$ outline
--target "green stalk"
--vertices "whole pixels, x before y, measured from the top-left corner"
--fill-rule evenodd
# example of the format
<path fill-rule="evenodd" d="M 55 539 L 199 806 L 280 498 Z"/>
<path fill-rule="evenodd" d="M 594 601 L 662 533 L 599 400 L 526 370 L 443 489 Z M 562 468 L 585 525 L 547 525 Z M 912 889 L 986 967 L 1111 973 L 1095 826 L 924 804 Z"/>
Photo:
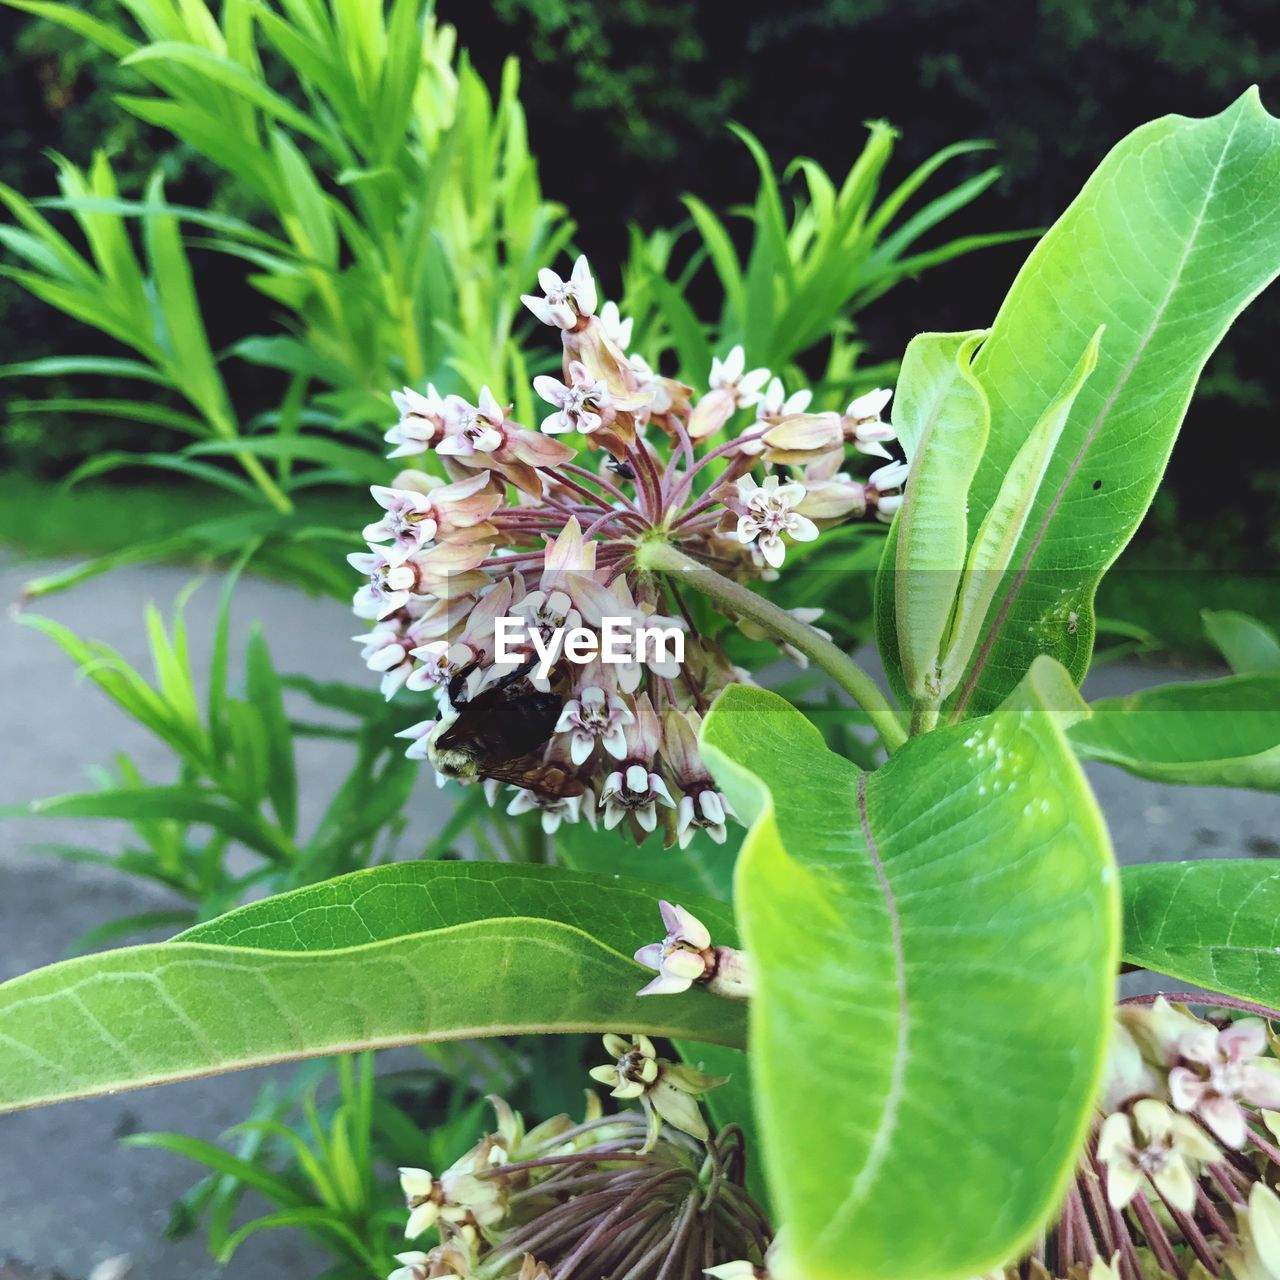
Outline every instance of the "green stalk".
<path fill-rule="evenodd" d="M 709 568 L 663 540 L 654 537 L 641 543 L 637 549 L 637 562 L 642 569 L 674 575 L 739 617 L 749 619 L 807 656 L 837 682 L 865 712 L 890 754 L 904 743 L 907 736 L 898 715 L 870 676 L 836 645 L 756 593 Z"/>

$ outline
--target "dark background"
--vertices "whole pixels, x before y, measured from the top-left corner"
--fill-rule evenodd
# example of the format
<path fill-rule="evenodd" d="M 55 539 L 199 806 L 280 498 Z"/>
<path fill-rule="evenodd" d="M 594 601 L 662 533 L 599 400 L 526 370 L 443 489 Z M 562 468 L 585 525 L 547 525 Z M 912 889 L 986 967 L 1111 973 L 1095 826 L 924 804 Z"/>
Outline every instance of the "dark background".
<path fill-rule="evenodd" d="M 459 28 L 459 43 L 493 84 L 507 55 L 519 55 L 532 149 L 540 159 L 545 194 L 568 205 L 579 224 L 578 240 L 608 285 L 625 250 L 626 224 L 671 225 L 681 220 L 680 192 L 692 190 L 718 210 L 752 198 L 756 184 L 750 157 L 724 127 L 732 118 L 752 129 L 780 167 L 798 154 L 813 156 L 839 179 L 863 143 L 863 120 L 886 118 L 902 132 L 891 178 L 900 178 L 934 150 L 964 137 L 990 137 L 1006 173 L 1000 184 L 940 230 L 943 235 L 1046 225 L 1062 210 L 1109 147 L 1140 123 L 1170 111 L 1211 115 L 1256 82 L 1269 109 L 1280 112 L 1280 43 L 1272 0 L 1056 0 L 995 4 L 969 0 L 611 0 L 439 0 L 439 14 Z M 1144 527 L 1144 541 L 1203 565 L 1264 568 L 1279 545 L 1280 459 L 1273 442 L 1280 367 L 1272 352 L 1280 325 L 1280 299 L 1272 293 L 1255 304 L 1211 365 L 1176 449 L 1169 483 Z M 109 102 L 128 79 L 76 37 L 0 11 L 0 108 L 5 126 L 0 178 L 27 193 L 48 193 L 53 179 L 41 149 L 53 146 L 84 163 L 95 146 L 106 145 L 137 179 L 158 162 L 171 173 L 170 196 L 190 203 L 228 203 L 193 158 L 158 150 L 161 141 Z M 874 359 L 891 358 L 920 329 L 968 328 L 989 322 L 1027 248 L 1017 243 L 963 259 L 901 286 L 860 317 Z M 82 330 L 9 287 L 0 286 L 8 359 L 89 349 Z M 227 272 L 224 258 L 202 283 L 213 334 L 231 340 L 244 330 L 244 309 L 262 302 Z M 1 439 L 7 463 L 55 473 L 69 464 L 44 424 L 11 415 Z M 108 10 L 110 0 L 91 0 L 87 7 Z"/>

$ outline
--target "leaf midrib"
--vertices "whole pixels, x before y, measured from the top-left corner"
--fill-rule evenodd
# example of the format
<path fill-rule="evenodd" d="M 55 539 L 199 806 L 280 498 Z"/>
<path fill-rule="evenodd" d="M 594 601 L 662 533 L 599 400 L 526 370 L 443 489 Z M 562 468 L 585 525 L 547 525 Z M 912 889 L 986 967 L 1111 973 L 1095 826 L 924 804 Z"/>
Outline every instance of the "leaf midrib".
<path fill-rule="evenodd" d="M 862 1200 L 868 1195 L 888 1156 L 901 1111 L 901 1105 L 905 1092 L 906 1070 L 911 1051 L 911 1026 L 901 916 L 895 895 L 870 824 L 867 800 L 867 773 L 859 773 L 857 781 L 857 804 L 859 821 L 868 856 L 875 871 L 889 916 L 895 972 L 894 976 L 898 1007 L 897 1036 L 888 1089 L 866 1159 L 844 1200 L 833 1214 L 830 1222 L 819 1237 L 819 1243 L 837 1231 Z"/>

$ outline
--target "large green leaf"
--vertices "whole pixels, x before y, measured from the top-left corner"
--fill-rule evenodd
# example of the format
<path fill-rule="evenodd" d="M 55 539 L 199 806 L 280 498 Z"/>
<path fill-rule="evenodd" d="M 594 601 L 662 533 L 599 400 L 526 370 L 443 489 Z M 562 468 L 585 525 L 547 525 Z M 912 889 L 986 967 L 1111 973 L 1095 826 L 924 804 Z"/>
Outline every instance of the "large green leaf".
<path fill-rule="evenodd" d="M 719 697 L 703 729 L 704 753 L 738 811 L 753 822 L 737 865 L 736 895 L 745 942 L 759 976 L 750 1015 L 753 1071 L 769 1184 L 805 1280 L 924 1280 L 980 1274 L 1017 1251 L 1054 1208 L 1074 1166 L 1100 1073 L 1112 1002 L 1119 933 L 1116 879 L 1102 819 L 1058 726 L 1063 714 L 1017 706 L 976 723 L 914 737 L 876 773 L 866 774 L 825 748 L 818 732 L 782 698 L 734 685 Z"/>
<path fill-rule="evenodd" d="M 968 715 L 992 710 L 1017 683 L 1037 653 L 1051 654 L 1081 681 L 1092 651 L 1096 584 L 1132 536 L 1155 492 L 1201 369 L 1234 317 L 1280 271 L 1280 122 L 1267 115 L 1253 89 L 1218 116 L 1200 121 L 1171 115 L 1136 130 L 1107 156 L 1078 197 L 1029 256 L 973 366 L 990 399 L 991 425 L 987 448 L 971 487 L 970 534 L 984 520 L 1018 451 L 1096 329 L 1107 326 L 1096 369 L 1075 401 L 1008 570 L 983 623 L 974 657 L 957 694 L 957 706 Z"/>
<path fill-rule="evenodd" d="M 578 870 L 626 876 L 632 880 L 649 882 L 663 896 L 673 901 L 683 901 L 685 895 L 709 896 L 724 902 L 731 901 L 733 872 L 741 828 L 730 827 L 728 842 L 719 845 L 703 831 L 698 831 L 686 847 L 663 848 L 660 833 L 656 832 L 638 847 L 620 831 L 594 831 L 582 823 L 561 827 L 557 835 L 557 852 L 566 864 Z"/>
<path fill-rule="evenodd" d="M 1124 900 L 1124 960 L 1211 990 L 1280 1008 L 1280 869 L 1246 861 L 1206 861 L 1139 865 L 1124 869 L 1122 881 Z"/>
<path fill-rule="evenodd" d="M 636 999 L 647 973 L 630 958 L 635 948 L 662 935 L 656 900 L 649 886 L 554 868 L 469 863 L 409 863 L 376 868 L 247 906 L 161 944 L 122 949 L 59 963 L 0 985 L 0 1111 L 279 1061 L 389 1045 L 517 1032 L 627 1030 L 742 1046 L 745 1017 L 742 1006 L 697 990 L 675 997 Z M 736 939 L 730 911 L 720 903 L 690 899 L 689 905 L 721 939 Z"/>
<path fill-rule="evenodd" d="M 1092 705 L 1092 715 L 1071 728 L 1071 741 L 1081 755 L 1117 765 L 1138 776 L 1162 782 L 1243 787 L 1271 791 L 1280 790 L 1280 674 L 1232 676 L 1218 680 L 1165 685 L 1125 697 L 1100 700 Z"/>

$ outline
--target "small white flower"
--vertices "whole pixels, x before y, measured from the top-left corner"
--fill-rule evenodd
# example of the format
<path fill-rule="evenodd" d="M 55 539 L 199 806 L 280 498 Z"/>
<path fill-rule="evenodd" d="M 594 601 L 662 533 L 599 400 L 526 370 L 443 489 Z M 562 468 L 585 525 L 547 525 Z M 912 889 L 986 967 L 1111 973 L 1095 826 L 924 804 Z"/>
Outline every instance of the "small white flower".
<path fill-rule="evenodd" d="M 765 1268 L 744 1260 L 737 1260 L 704 1269 L 704 1275 L 710 1276 L 717 1280 L 764 1280 L 769 1274 Z"/>
<path fill-rule="evenodd" d="M 418 722 L 398 732 L 393 736 L 410 740 L 411 745 L 404 751 L 407 759 L 426 759 L 428 755 L 428 744 L 434 731 L 441 722 L 437 720 L 433 719 Z M 443 775 L 436 775 L 440 780 Z"/>
<path fill-rule="evenodd" d="M 549 591 L 539 589 L 528 594 L 512 608 L 511 615 L 522 620 L 526 635 L 539 632 L 544 642 L 551 642 L 558 633 L 563 636 L 582 624 L 581 613 L 574 607 L 572 598 L 567 591 L 556 589 Z M 552 657 L 558 657 L 558 651 L 554 651 Z"/>
<path fill-rule="evenodd" d="M 381 620 L 405 605 L 411 597 L 411 590 L 416 580 L 415 570 L 407 564 L 391 562 L 385 548 L 370 543 L 369 553 L 352 553 L 347 556 L 348 563 L 360 573 L 367 576 L 368 582 L 357 591 L 353 599 L 353 609 L 358 617 Z"/>
<path fill-rule="evenodd" d="M 769 475 L 761 486 L 749 475 L 745 475 L 736 484 L 741 509 L 736 530 L 737 539 L 745 545 L 755 544 L 768 564 L 775 568 L 781 566 L 785 557 L 785 546 L 782 541 L 783 532 L 796 541 L 812 541 L 818 537 L 817 525 L 794 509 L 805 499 L 806 488 L 798 482 L 781 483 L 776 475 Z"/>
<path fill-rule="evenodd" d="M 579 317 L 591 317 L 596 310 L 597 300 L 596 286 L 585 256 L 579 256 L 576 260 L 569 280 L 564 280 L 553 270 L 546 268 L 539 271 L 538 280 L 544 296 L 522 295 L 522 302 L 542 322 L 568 331 L 576 327 Z"/>
<path fill-rule="evenodd" d="M 375 500 L 384 510 L 385 514 L 381 519 L 365 527 L 361 535 L 367 543 L 393 542 L 393 549 L 386 554 L 393 563 L 399 563 L 434 539 L 439 526 L 433 516 L 433 504 L 429 497 L 420 492 L 374 485 L 370 491 Z"/>
<path fill-rule="evenodd" d="M 432 1263 L 430 1255 L 420 1251 L 407 1251 L 393 1256 L 400 1266 L 388 1276 L 387 1280 L 428 1280 Z"/>
<path fill-rule="evenodd" d="M 754 400 L 756 407 L 758 421 L 762 423 L 775 423 L 788 416 L 805 413 L 814 395 L 810 389 L 801 389 L 787 396 L 781 379 L 773 376 L 763 392 L 757 395 Z"/>
<path fill-rule="evenodd" d="M 505 414 L 486 385 L 481 391 L 478 405 L 472 405 L 460 397 L 452 395 L 445 400 L 445 417 L 446 435 L 437 447 L 437 453 L 448 456 L 469 457 L 479 453 L 492 453 L 500 447 L 503 441 L 501 429 Z"/>
<path fill-rule="evenodd" d="M 571 824 L 578 822 L 583 815 L 584 796 L 549 797 L 524 788 L 513 788 L 516 793 L 505 811 L 510 815 L 516 815 L 537 810 L 541 810 L 541 823 L 543 831 L 549 835 L 554 834 L 563 822 Z"/>
<path fill-rule="evenodd" d="M 734 346 L 723 360 L 718 357 L 713 357 L 709 380 L 709 388 L 731 394 L 735 408 L 743 408 L 753 403 L 771 376 L 766 368 L 757 368 L 745 373 L 745 352 L 742 344 Z"/>
<path fill-rule="evenodd" d="M 635 961 L 659 973 L 638 995 L 675 994 L 688 990 L 695 982 L 704 979 L 714 966 L 715 958 L 709 931 L 699 919 L 681 906 L 661 900 L 659 904 L 661 916 L 667 932 L 663 942 L 646 945 L 635 952 Z"/>
<path fill-rule="evenodd" d="M 1212 1163 L 1221 1158 L 1218 1148 L 1193 1121 L 1172 1111 L 1165 1103 L 1147 1097 L 1134 1103 L 1131 1115 L 1121 1112 L 1108 1116 L 1100 1129 L 1097 1150 L 1098 1158 L 1106 1165 L 1108 1198 L 1114 1208 L 1123 1209 L 1140 1190 L 1143 1179 L 1148 1179 L 1172 1207 L 1186 1214 L 1195 1204 L 1195 1178 L 1200 1163 Z"/>
<path fill-rule="evenodd" d="M 1203 1035 L 1185 1038 L 1180 1048 L 1181 1056 L 1195 1066 L 1178 1065 L 1170 1071 L 1168 1081 L 1171 1100 L 1178 1110 L 1199 1116 L 1224 1145 L 1238 1150 L 1244 1146 L 1248 1135 L 1246 1117 L 1240 1105 L 1241 1100 L 1263 1109 L 1280 1109 L 1280 1062 L 1268 1055 L 1267 1027 L 1261 1018 L 1241 1018 L 1219 1032 L 1205 1024 Z"/>
<path fill-rule="evenodd" d="M 658 774 L 647 770 L 642 764 L 633 763 L 624 770 L 616 770 L 609 775 L 602 790 L 600 799 L 604 809 L 603 823 L 606 830 L 611 830 L 618 826 L 626 816 L 633 815 L 642 829 L 647 832 L 655 831 L 657 824 L 657 805 L 675 809 L 675 803 L 666 784 Z"/>
<path fill-rule="evenodd" d="M 566 702 L 554 732 L 570 734 L 570 756 L 573 763 L 580 766 L 593 754 L 597 741 L 615 759 L 625 758 L 627 748 L 623 726 L 634 722 L 633 714 L 616 694 L 607 695 L 603 689 L 593 686 L 583 690 L 579 698 Z"/>
<path fill-rule="evenodd" d="M 438 640 L 411 650 L 411 655 L 419 664 L 406 679 L 406 688 L 417 691 L 431 689 L 441 693 L 459 672 L 474 661 L 475 655 L 471 647 L 463 643 L 451 643 L 446 640 Z"/>
<path fill-rule="evenodd" d="M 443 1187 L 424 1169 L 402 1167 L 399 1171 L 400 1182 L 410 1214 L 405 1230 L 405 1238 L 415 1239 L 437 1223 L 444 1196 Z"/>
<path fill-rule="evenodd" d="M 605 302 L 600 309 L 599 318 L 606 337 L 616 345 L 624 353 L 630 344 L 634 321 L 630 318 L 622 318 L 616 303 L 611 300 Z"/>
<path fill-rule="evenodd" d="M 846 409 L 845 418 L 847 437 L 859 451 L 869 455 L 890 458 L 890 454 L 884 447 L 884 443 L 896 439 L 896 431 L 891 425 L 882 421 L 881 414 L 894 393 L 888 389 L 876 389 L 853 400 Z"/>
<path fill-rule="evenodd" d="M 680 848 L 685 848 L 690 844 L 696 831 L 704 829 L 715 843 L 723 844 L 727 838 L 726 817 L 733 812 L 722 794 L 709 787 L 694 793 L 687 793 L 681 798 L 677 807 L 677 835 Z"/>
<path fill-rule="evenodd" d="M 894 461 L 873 471 L 868 479 L 866 490 L 867 507 L 874 509 L 878 520 L 886 523 L 890 522 L 903 501 L 903 493 L 885 491 L 900 490 L 907 480 L 909 472 L 908 463 L 901 461 Z"/>
<path fill-rule="evenodd" d="M 566 385 L 549 376 L 540 375 L 533 380 L 534 389 L 542 399 L 556 407 L 557 411 L 543 419 L 541 430 L 547 434 L 560 434 L 571 431 L 590 434 L 603 424 L 603 415 L 611 408 L 611 399 L 604 383 L 592 378 L 583 364 L 573 360 L 569 366 L 570 383 Z"/>
<path fill-rule="evenodd" d="M 385 441 L 396 446 L 387 457 L 415 456 L 427 452 L 433 441 L 444 429 L 444 404 L 433 385 L 429 385 L 426 396 L 408 387 L 391 394 L 392 400 L 400 415 L 400 421 L 384 434 Z"/>

